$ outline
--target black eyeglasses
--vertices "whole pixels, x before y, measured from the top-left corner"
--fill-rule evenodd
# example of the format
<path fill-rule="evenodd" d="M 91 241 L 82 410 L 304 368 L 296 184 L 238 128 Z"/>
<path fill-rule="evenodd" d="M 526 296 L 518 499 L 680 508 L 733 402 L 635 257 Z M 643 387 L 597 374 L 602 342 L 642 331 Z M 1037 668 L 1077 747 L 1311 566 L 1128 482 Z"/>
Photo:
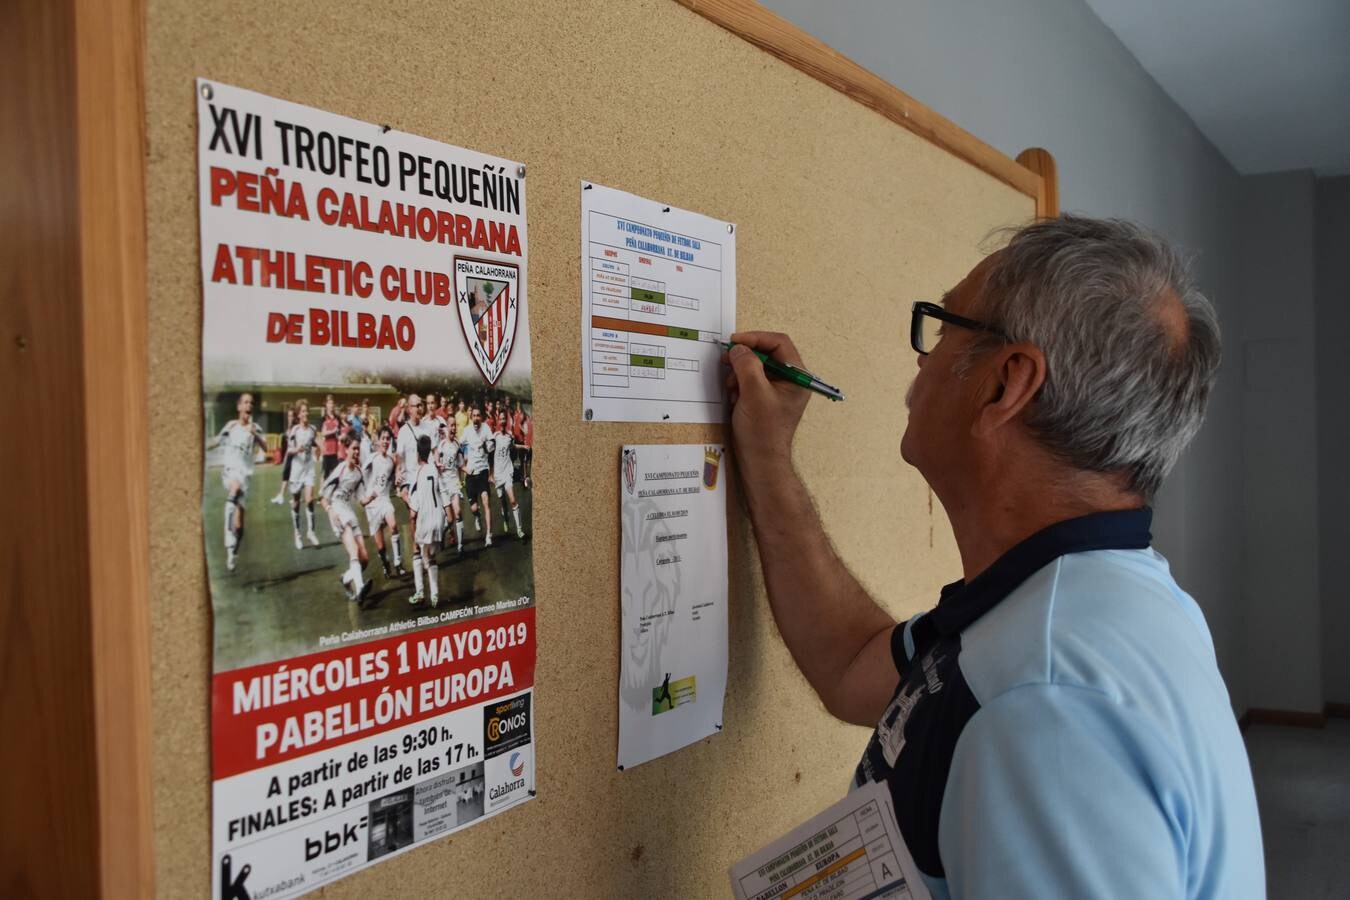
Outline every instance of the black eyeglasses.
<path fill-rule="evenodd" d="M 930 302 L 918 301 L 912 305 L 911 336 L 911 345 L 914 351 L 922 355 L 927 355 L 941 338 L 943 322 L 949 324 L 968 329 L 1006 337 L 999 329 L 981 322 L 952 313 L 941 306 Z"/>

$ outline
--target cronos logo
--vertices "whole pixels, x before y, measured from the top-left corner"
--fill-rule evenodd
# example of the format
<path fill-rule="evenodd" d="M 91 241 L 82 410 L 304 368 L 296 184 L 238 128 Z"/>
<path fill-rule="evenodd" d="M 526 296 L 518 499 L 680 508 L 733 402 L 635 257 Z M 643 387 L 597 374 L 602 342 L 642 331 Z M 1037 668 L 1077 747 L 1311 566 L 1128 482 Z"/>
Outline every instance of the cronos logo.
<path fill-rule="evenodd" d="M 528 725 L 528 716 L 523 711 L 504 719 L 494 717 L 489 721 L 487 733 L 489 740 L 494 742 L 502 739 L 502 737 Z"/>
<path fill-rule="evenodd" d="M 507 701 L 487 705 L 484 709 L 484 748 L 486 757 L 490 758 L 526 745 L 531 741 L 530 706 L 530 695 L 526 694 Z"/>

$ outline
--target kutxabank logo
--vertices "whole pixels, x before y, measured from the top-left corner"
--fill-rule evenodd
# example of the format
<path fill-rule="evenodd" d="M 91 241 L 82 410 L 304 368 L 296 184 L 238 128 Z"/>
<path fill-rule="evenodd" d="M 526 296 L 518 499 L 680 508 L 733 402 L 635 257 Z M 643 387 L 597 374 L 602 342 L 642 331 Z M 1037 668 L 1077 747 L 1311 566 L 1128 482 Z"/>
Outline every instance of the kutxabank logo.
<path fill-rule="evenodd" d="M 454 263 L 458 318 L 470 355 L 488 384 L 497 384 L 514 347 L 520 300 L 519 266 L 509 263 L 455 256 Z"/>

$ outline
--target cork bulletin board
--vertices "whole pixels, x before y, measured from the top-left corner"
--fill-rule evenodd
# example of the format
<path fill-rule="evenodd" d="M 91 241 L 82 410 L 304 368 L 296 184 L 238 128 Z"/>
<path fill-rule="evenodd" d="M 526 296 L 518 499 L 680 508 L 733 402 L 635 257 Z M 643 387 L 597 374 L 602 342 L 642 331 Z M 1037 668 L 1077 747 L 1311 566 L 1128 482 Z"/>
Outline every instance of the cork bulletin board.
<path fill-rule="evenodd" d="M 581 420 L 579 182 L 591 180 L 738 223 L 738 325 L 790 332 L 810 365 L 847 392 L 842 405 L 813 399 L 799 433 L 796 460 L 839 552 L 859 578 L 898 619 L 925 608 L 959 568 L 948 524 L 918 475 L 899 460 L 905 391 L 916 365 L 907 338 L 910 301 L 940 296 L 980 258 L 990 229 L 1031 219 L 1036 197 L 957 154 L 942 134 L 904 126 L 840 91 L 672 0 L 526 3 L 268 3 L 149 0 L 145 32 L 147 233 L 154 854 L 160 896 L 201 896 L 210 890 L 209 678 L 211 621 L 197 511 L 201 507 L 201 297 L 197 219 L 194 78 L 200 76 L 523 162 L 528 166 L 531 322 L 536 426 L 534 544 L 538 606 L 536 705 L 538 800 L 327 887 L 322 896 L 725 897 L 727 866 L 840 797 L 866 740 L 866 732 L 831 720 L 794 667 L 771 621 L 747 519 L 733 490 L 730 513 L 730 666 L 723 732 L 698 744 L 627 772 L 615 768 L 619 634 L 617 459 L 621 444 L 722 442 L 722 426 L 585 424 Z"/>

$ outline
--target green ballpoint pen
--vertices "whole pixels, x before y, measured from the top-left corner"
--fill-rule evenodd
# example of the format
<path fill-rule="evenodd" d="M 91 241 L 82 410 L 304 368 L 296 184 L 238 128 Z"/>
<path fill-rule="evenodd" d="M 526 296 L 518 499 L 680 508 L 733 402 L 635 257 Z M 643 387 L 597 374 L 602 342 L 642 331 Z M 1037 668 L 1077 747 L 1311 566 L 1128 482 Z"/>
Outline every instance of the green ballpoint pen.
<path fill-rule="evenodd" d="M 787 363 L 780 362 L 757 350 L 750 348 L 761 361 L 769 372 L 782 379 L 822 395 L 833 401 L 842 401 L 845 397 L 840 390 L 826 383 L 811 373 Z M 725 349 L 731 349 L 735 344 L 731 342 L 722 342 Z"/>

